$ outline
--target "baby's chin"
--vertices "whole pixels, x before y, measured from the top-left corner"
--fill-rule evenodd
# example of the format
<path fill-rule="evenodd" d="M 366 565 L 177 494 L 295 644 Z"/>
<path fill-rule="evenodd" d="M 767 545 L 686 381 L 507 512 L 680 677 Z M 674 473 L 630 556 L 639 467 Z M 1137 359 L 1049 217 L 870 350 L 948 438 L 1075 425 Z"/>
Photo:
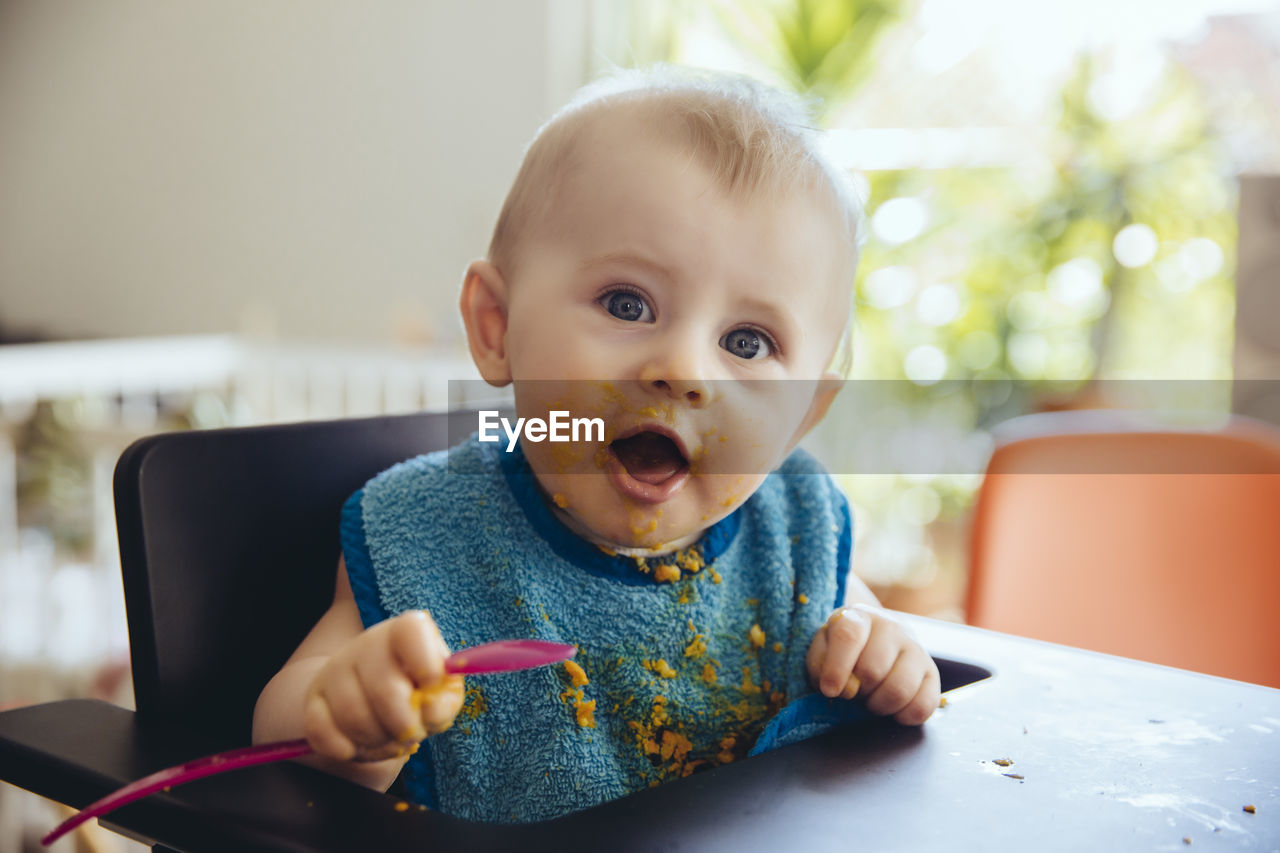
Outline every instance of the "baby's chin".
<path fill-rule="evenodd" d="M 625 554 L 635 551 L 641 551 L 654 555 L 671 552 L 696 543 L 709 525 L 703 524 L 681 524 L 650 517 L 635 516 L 634 520 L 625 519 L 620 522 L 617 516 L 597 517 L 591 512 L 583 514 L 560 510 L 557 514 L 576 534 L 607 551 Z"/>
<path fill-rule="evenodd" d="M 638 550 L 657 554 L 671 552 L 695 543 L 715 520 L 690 511 L 678 499 L 658 505 L 628 506 L 625 501 L 606 494 L 574 494 L 571 487 L 564 492 L 550 494 L 548 503 L 553 512 L 573 533 L 606 551 L 627 554 Z"/>

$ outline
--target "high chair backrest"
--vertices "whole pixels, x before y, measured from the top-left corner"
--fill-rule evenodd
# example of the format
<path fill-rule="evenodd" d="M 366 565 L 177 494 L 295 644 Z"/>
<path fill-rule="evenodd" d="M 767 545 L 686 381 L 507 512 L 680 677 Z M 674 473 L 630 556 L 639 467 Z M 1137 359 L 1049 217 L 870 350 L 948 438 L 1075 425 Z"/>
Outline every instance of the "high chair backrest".
<path fill-rule="evenodd" d="M 331 602 L 339 552 L 338 526 L 341 504 L 373 475 L 398 461 L 448 446 L 449 436 L 465 435 L 476 425 L 473 411 L 448 414 L 423 414 L 160 434 L 139 440 L 127 449 L 116 466 L 114 488 L 136 703 L 139 715 L 164 715 L 225 735 L 229 742 L 247 743 L 256 696 Z"/>
<path fill-rule="evenodd" d="M 967 620 L 976 626 L 1280 687 L 1280 442 L 1280 430 L 1237 416 L 1213 430 L 1160 428 L 1124 412 L 1093 411 L 1033 415 L 1010 422 L 990 461 L 973 520 Z"/>

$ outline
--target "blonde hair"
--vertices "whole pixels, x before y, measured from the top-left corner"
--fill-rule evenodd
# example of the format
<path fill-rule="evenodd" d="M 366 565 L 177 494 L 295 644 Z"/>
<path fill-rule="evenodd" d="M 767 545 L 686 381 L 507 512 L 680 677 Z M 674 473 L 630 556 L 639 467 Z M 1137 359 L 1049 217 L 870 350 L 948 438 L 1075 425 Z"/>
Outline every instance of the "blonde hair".
<path fill-rule="evenodd" d="M 850 295 L 860 247 L 862 208 L 847 173 L 823 153 L 808 105 L 800 99 L 743 76 L 709 73 L 663 65 L 641 70 L 617 70 L 583 88 L 541 127 L 525 151 L 524 160 L 499 215 L 489 248 L 489 260 L 508 278 L 513 273 L 522 240 L 529 235 L 531 223 L 546 221 L 579 153 L 578 146 L 589 123 L 608 111 L 621 108 L 638 111 L 655 132 L 669 134 L 703 162 L 726 193 L 743 198 L 778 196 L 794 190 L 816 188 L 827 195 L 846 235 L 850 254 Z M 851 356 L 851 321 L 836 351 L 833 369 L 846 374 Z"/>

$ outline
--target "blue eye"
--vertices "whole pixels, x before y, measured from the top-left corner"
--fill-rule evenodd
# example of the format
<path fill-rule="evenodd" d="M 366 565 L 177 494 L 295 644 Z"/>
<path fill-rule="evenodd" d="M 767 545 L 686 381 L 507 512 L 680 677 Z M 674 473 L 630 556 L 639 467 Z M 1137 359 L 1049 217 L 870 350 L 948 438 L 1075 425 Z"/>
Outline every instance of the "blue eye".
<path fill-rule="evenodd" d="M 619 319 L 630 322 L 653 322 L 653 313 L 644 298 L 637 294 L 627 290 L 615 290 L 601 298 L 601 303 L 611 315 Z"/>
<path fill-rule="evenodd" d="M 772 354 L 772 349 L 768 340 L 763 334 L 750 328 L 738 328 L 727 333 L 720 341 L 720 346 L 733 355 L 745 360 L 751 360 L 764 358 Z"/>

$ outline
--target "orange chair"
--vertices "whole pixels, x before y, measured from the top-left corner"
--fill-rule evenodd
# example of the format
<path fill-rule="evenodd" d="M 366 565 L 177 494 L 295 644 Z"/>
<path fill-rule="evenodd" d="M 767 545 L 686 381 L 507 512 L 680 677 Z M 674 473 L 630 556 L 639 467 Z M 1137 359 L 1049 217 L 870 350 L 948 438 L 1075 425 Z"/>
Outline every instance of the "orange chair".
<path fill-rule="evenodd" d="M 970 625 L 1280 687 L 1280 431 L 1264 423 L 1236 416 L 1214 430 L 1187 430 L 1153 426 L 1131 411 L 1083 411 L 1024 416 L 1002 426 L 977 503 L 972 532 L 967 618 Z"/>

